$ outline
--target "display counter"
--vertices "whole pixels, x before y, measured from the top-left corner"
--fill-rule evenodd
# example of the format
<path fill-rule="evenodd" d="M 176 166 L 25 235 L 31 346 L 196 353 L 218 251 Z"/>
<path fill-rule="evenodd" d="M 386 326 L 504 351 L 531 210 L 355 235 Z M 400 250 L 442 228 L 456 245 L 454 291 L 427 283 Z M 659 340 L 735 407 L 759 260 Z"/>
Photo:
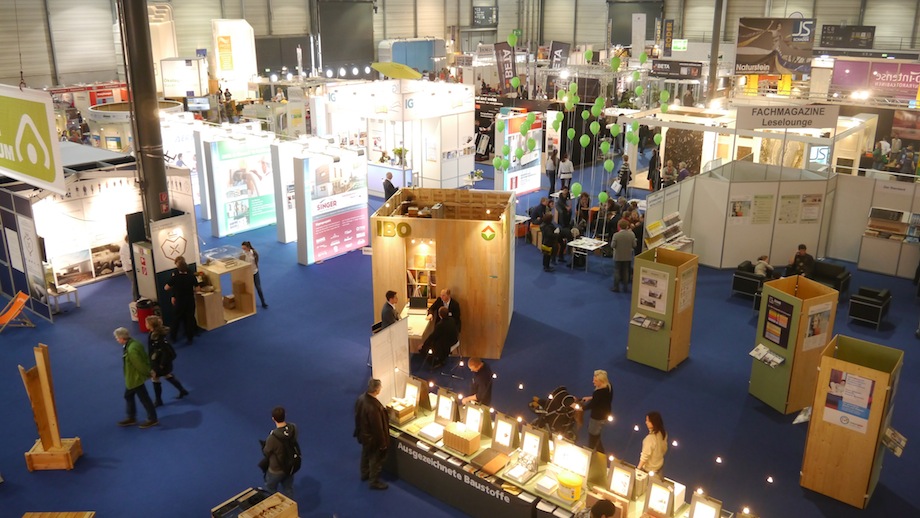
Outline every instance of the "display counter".
<path fill-rule="evenodd" d="M 196 315 L 199 326 L 207 330 L 211 330 L 221 326 L 249 316 L 255 314 L 255 291 L 252 265 L 244 260 L 229 258 L 211 260 L 208 264 L 200 264 L 197 270 L 205 275 L 210 285 L 215 288 L 213 292 L 201 292 L 196 294 Z M 222 283 L 227 281 L 232 288 L 231 294 L 226 294 L 222 288 Z"/>
<path fill-rule="evenodd" d="M 408 319 L 409 348 L 409 352 L 414 354 L 420 351 L 425 340 L 432 333 L 433 329 L 432 321 L 427 318 L 427 311 L 423 313 L 410 312 L 408 303 L 403 309 L 400 315 L 400 319 Z"/>

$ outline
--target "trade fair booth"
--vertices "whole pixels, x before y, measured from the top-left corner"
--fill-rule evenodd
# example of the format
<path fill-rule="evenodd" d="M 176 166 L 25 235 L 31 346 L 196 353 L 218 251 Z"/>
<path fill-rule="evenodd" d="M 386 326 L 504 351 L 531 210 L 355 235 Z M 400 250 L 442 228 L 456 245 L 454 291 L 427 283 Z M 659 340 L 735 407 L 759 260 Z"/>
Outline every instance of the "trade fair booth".
<path fill-rule="evenodd" d="M 330 136 L 342 146 L 358 145 L 366 149 L 369 193 L 382 197 L 382 182 L 388 172 L 393 174 L 393 183 L 397 188 L 409 186 L 452 189 L 464 185 L 475 166 L 474 158 L 476 138 L 474 122 L 474 97 L 472 88 L 463 84 L 424 81 L 388 80 L 388 81 L 336 83 L 325 87 L 326 95 L 310 97 L 315 135 Z"/>
<path fill-rule="evenodd" d="M 500 359 L 514 308 L 514 230 L 515 196 L 511 192 L 467 190 L 414 188 L 400 190 L 370 218 L 371 242 L 374 252 L 372 262 L 374 308 L 384 305 L 386 291 L 394 289 L 400 296 L 400 302 L 407 304 L 413 298 L 419 299 L 426 309 L 443 289 L 451 289 L 451 297 L 459 302 L 463 316 L 460 340 L 461 355 Z M 418 330 L 419 336 L 426 326 Z"/>
<path fill-rule="evenodd" d="M 96 105 L 89 108 L 85 116 L 91 131 L 93 146 L 116 152 L 133 152 L 132 105 L 128 102 L 119 102 Z M 160 112 L 175 114 L 184 112 L 182 102 L 163 100 L 158 101 Z"/>

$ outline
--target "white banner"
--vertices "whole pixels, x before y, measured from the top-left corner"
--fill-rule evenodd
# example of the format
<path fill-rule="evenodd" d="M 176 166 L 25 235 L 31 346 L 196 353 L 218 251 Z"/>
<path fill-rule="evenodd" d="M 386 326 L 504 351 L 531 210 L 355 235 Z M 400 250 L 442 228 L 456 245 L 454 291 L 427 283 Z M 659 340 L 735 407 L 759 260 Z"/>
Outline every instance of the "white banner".
<path fill-rule="evenodd" d="M 804 105 L 802 106 L 741 106 L 737 108 L 736 117 L 736 128 L 751 130 L 765 128 L 785 129 L 792 128 L 836 128 L 839 111 L 839 106 L 817 105 Z"/>

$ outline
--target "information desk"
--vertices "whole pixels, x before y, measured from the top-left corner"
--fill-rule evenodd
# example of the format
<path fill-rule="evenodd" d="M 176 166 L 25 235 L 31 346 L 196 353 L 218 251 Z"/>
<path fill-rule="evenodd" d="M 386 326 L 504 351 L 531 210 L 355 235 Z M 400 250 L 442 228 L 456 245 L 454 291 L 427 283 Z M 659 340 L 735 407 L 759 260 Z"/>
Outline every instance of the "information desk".
<path fill-rule="evenodd" d="M 205 274 L 210 284 L 214 288 L 214 292 L 210 293 L 203 292 L 196 294 L 196 315 L 199 326 L 207 330 L 211 330 L 226 324 L 255 314 L 255 291 L 252 265 L 244 260 L 234 259 L 213 260 L 207 264 L 199 264 L 198 271 Z M 229 286 L 232 290 L 232 304 L 228 293 L 222 290 L 222 281 L 229 281 Z"/>
<path fill-rule="evenodd" d="M 427 319 L 427 312 L 423 313 L 414 313 L 410 314 L 408 304 L 406 304 L 400 315 L 400 319 L 408 319 L 409 352 L 414 354 L 419 352 L 423 346 L 424 342 L 433 330 L 432 321 Z"/>

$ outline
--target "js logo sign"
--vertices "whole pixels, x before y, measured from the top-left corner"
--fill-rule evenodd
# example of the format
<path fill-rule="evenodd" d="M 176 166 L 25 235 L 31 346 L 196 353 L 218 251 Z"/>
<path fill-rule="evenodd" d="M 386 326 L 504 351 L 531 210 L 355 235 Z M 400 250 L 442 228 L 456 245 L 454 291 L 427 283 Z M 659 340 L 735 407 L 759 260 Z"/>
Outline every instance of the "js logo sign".
<path fill-rule="evenodd" d="M 52 147 L 55 141 L 49 115 L 50 107 L 50 98 L 45 92 L 21 91 L 17 88 L 4 86 L 0 90 L 0 172 L 33 184 L 44 186 L 55 183 L 59 175 L 62 184 L 62 178 L 56 158 L 56 149 Z"/>
<path fill-rule="evenodd" d="M 489 241 L 493 240 L 496 236 L 494 229 L 490 226 L 486 226 L 481 232 L 481 236 L 484 240 Z"/>

